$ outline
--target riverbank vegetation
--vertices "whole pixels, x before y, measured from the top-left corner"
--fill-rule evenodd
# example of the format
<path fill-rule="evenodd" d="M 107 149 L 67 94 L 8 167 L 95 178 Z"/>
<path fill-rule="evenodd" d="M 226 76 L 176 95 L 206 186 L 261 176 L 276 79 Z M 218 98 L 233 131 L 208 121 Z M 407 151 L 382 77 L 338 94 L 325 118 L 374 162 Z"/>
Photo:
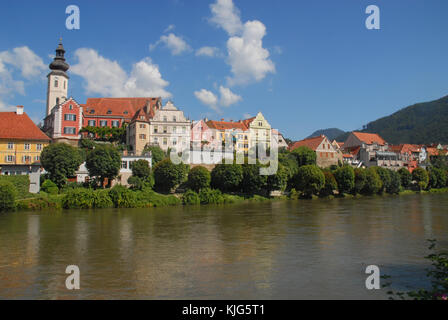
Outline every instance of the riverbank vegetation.
<path fill-rule="evenodd" d="M 158 157 L 157 162 L 151 169 L 147 160 L 139 160 L 132 164 L 132 175 L 128 180 L 129 188 L 119 185 L 110 188 L 111 181 L 118 176 L 121 162 L 119 151 L 113 145 L 100 145 L 93 148 L 76 149 L 67 145 L 57 143 L 46 147 L 42 153 L 42 163 L 47 172 L 42 182 L 40 194 L 28 199 L 18 199 L 17 194 L 24 193 L 24 178 L 20 177 L 21 181 L 4 183 L 0 180 L 2 191 L 0 202 L 0 211 L 9 211 L 15 208 L 38 210 L 51 208 L 62 209 L 131 208 L 179 205 L 195 205 L 235 203 L 245 201 L 257 201 L 269 199 L 273 196 L 295 200 L 300 199 L 365 196 L 422 192 L 444 192 L 448 190 L 448 168 L 443 166 L 431 166 L 426 169 L 418 168 L 411 173 L 405 168 L 395 171 L 379 167 L 363 168 L 353 168 L 347 165 L 341 165 L 323 169 L 316 166 L 316 154 L 311 149 L 301 147 L 291 152 L 283 150 L 279 153 L 276 173 L 270 176 L 260 175 L 260 169 L 264 166 L 258 162 L 249 165 L 246 157 L 245 164 L 218 164 L 210 171 L 201 166 L 190 167 L 184 164 L 175 165 L 159 147 L 152 147 L 150 151 Z M 66 182 L 85 159 L 88 170 L 96 177 L 83 184 Z"/>

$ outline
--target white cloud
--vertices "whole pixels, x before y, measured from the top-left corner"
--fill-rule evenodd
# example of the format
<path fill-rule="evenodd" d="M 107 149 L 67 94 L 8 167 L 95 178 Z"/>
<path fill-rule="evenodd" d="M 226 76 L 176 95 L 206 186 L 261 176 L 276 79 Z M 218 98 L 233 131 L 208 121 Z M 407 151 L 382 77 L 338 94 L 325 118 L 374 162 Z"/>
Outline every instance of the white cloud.
<path fill-rule="evenodd" d="M 166 33 L 175 29 L 175 25 L 174 24 L 170 24 L 164 31 L 164 33 Z"/>
<path fill-rule="evenodd" d="M 199 49 L 197 49 L 195 55 L 198 56 L 216 57 L 221 56 L 221 52 L 220 52 L 219 48 L 215 47 L 204 46 Z"/>
<path fill-rule="evenodd" d="M 185 52 L 187 52 L 191 50 L 191 48 L 184 39 L 172 33 L 171 33 L 167 35 L 162 35 L 159 40 L 155 43 L 150 45 L 149 47 L 150 51 L 154 50 L 155 48 L 161 44 L 162 44 L 167 48 L 170 50 L 172 55 L 179 55 Z"/>
<path fill-rule="evenodd" d="M 234 35 L 240 32 L 243 28 L 243 26 L 240 17 L 240 13 L 238 9 L 234 5 L 232 0 L 217 0 L 216 3 L 211 4 L 210 8 L 212 12 L 212 16 L 209 21 L 224 29 L 229 35 Z"/>
<path fill-rule="evenodd" d="M 198 100 L 202 102 L 205 105 L 209 107 L 217 112 L 220 112 L 220 107 L 228 107 L 242 100 L 242 97 L 234 93 L 228 88 L 221 86 L 219 88 L 220 98 L 211 91 L 204 89 L 199 90 L 201 91 L 195 91 L 194 94 Z"/>
<path fill-rule="evenodd" d="M 225 107 L 229 107 L 229 106 L 234 104 L 242 100 L 242 97 L 234 93 L 228 88 L 226 88 L 222 86 L 221 85 L 219 89 L 221 97 L 220 100 L 220 105 Z"/>
<path fill-rule="evenodd" d="M 86 48 L 82 48 L 75 51 L 75 57 L 79 60 L 77 64 L 71 67 L 72 72 L 77 75 L 83 77 L 86 82 L 85 87 L 87 94 L 99 94 L 104 96 L 119 97 L 131 97 L 152 96 L 166 98 L 170 98 L 171 94 L 165 89 L 170 83 L 163 79 L 161 74 L 157 65 L 153 64 L 151 58 L 146 58 L 134 64 L 130 76 L 124 71 L 117 61 L 110 60 L 100 55 L 94 49 Z"/>
<path fill-rule="evenodd" d="M 259 21 L 249 21 L 245 23 L 243 33 L 241 37 L 235 36 L 230 38 L 227 43 L 228 55 L 228 63 L 231 67 L 231 71 L 234 77 L 228 78 L 229 85 L 246 84 L 255 81 L 260 81 L 265 78 L 268 73 L 275 73 L 275 65 L 269 58 L 269 51 L 263 47 L 262 40 L 266 33 L 266 29 L 263 23 Z"/>
<path fill-rule="evenodd" d="M 202 102 L 205 106 L 206 105 L 215 110 L 218 110 L 218 105 L 217 107 L 218 101 L 218 100 L 217 96 L 210 91 L 209 91 L 205 89 L 201 89 L 200 91 L 195 91 L 194 94 L 198 100 Z"/>
<path fill-rule="evenodd" d="M 0 63 L 8 64 L 20 70 L 23 77 L 27 79 L 40 75 L 46 68 L 45 64 L 44 64 L 42 59 L 26 46 L 14 48 L 12 51 L 6 51 L 0 52 Z"/>

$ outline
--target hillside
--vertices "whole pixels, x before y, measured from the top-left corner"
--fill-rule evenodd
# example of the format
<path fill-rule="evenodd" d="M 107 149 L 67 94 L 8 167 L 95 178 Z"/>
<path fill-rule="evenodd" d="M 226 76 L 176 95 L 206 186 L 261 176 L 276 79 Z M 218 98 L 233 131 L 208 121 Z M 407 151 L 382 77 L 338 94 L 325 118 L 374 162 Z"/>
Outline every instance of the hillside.
<path fill-rule="evenodd" d="M 322 134 L 326 136 L 330 140 L 332 140 L 339 136 L 340 136 L 345 133 L 344 131 L 337 128 L 329 128 L 327 129 L 323 129 L 315 131 L 314 133 L 307 137 L 308 138 L 310 138 L 322 135 Z"/>
<path fill-rule="evenodd" d="M 433 143 L 437 142 L 444 144 L 448 144 L 448 95 L 438 100 L 413 105 L 405 108 L 391 115 L 372 122 L 368 123 L 364 132 L 378 133 L 387 141 L 391 144 L 406 143 L 418 144 Z"/>

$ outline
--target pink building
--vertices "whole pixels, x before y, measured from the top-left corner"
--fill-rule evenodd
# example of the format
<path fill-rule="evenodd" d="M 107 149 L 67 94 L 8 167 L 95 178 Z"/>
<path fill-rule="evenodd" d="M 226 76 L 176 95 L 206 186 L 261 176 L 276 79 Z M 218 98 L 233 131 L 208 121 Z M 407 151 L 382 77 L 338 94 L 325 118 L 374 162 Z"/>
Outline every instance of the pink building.
<path fill-rule="evenodd" d="M 210 148 L 210 149 L 221 146 L 221 142 L 217 138 L 214 133 L 214 131 L 210 129 L 206 123 L 206 121 L 201 119 L 201 120 L 193 122 L 191 128 L 191 145 L 196 148 L 200 148 L 201 147 L 206 148 Z"/>

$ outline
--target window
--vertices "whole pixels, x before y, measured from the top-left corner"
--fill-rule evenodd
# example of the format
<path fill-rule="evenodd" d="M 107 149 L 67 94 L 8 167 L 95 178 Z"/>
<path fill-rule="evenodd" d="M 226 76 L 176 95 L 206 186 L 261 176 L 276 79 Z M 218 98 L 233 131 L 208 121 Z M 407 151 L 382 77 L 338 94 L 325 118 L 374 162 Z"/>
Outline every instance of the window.
<path fill-rule="evenodd" d="M 163 141 L 163 145 L 167 145 L 167 138 L 164 138 Z"/>
<path fill-rule="evenodd" d="M 95 127 L 96 125 L 96 121 L 94 120 L 88 120 L 88 126 Z"/>
<path fill-rule="evenodd" d="M 167 128 L 165 125 L 163 128 L 163 133 L 167 133 Z"/>
<path fill-rule="evenodd" d="M 100 127 L 106 127 L 108 124 L 106 120 L 100 120 Z"/>
<path fill-rule="evenodd" d="M 158 143 L 158 137 L 154 137 L 154 142 L 157 143 Z"/>
<path fill-rule="evenodd" d="M 10 150 L 14 149 L 14 143 L 12 142 L 8 142 L 8 149 Z"/>
<path fill-rule="evenodd" d="M 154 128 L 154 133 L 158 133 L 158 128 L 156 125 Z"/>
<path fill-rule="evenodd" d="M 262 127 L 263 126 L 263 122 L 261 121 L 259 121 L 258 124 L 258 126 Z"/>
<path fill-rule="evenodd" d="M 173 122 L 176 122 L 177 120 L 176 116 L 173 116 Z"/>
<path fill-rule="evenodd" d="M 58 87 L 58 80 L 55 80 L 54 83 L 54 87 Z"/>
<path fill-rule="evenodd" d="M 34 159 L 34 161 L 40 161 L 40 156 L 35 156 Z"/>
<path fill-rule="evenodd" d="M 167 122 L 167 117 L 165 115 L 163 118 L 164 123 L 165 122 Z"/>
<path fill-rule="evenodd" d="M 113 120 L 112 123 L 112 127 L 119 127 L 120 124 L 118 120 Z"/>
<path fill-rule="evenodd" d="M 175 145 L 173 146 L 177 145 L 177 140 L 178 139 L 174 138 L 172 140 L 172 145 Z"/>
<path fill-rule="evenodd" d="M 112 114 L 112 110 L 111 112 L 110 108 L 107 112 L 108 116 L 110 114 Z"/>
<path fill-rule="evenodd" d="M 176 130 L 177 127 L 173 127 L 172 130 L 173 133 L 176 133 L 177 128 Z"/>
<path fill-rule="evenodd" d="M 182 127 L 182 133 L 184 133 L 185 135 L 186 131 L 186 127 Z"/>
<path fill-rule="evenodd" d="M 27 163 L 27 162 L 31 162 L 31 157 L 29 156 L 23 156 L 22 158 L 22 162 Z"/>
<path fill-rule="evenodd" d="M 9 155 L 5 157 L 6 162 L 13 162 L 14 161 L 14 157 L 15 156 Z"/>
<path fill-rule="evenodd" d="M 94 108 L 93 110 L 92 108 L 90 111 L 90 114 L 94 114 L 95 112 Z"/>
<path fill-rule="evenodd" d="M 64 127 L 64 134 L 76 134 L 76 128 L 74 127 Z"/>
<path fill-rule="evenodd" d="M 123 169 L 127 169 L 128 167 L 128 162 L 126 161 L 122 161 L 121 164 L 121 168 Z"/>
<path fill-rule="evenodd" d="M 138 126 L 142 129 L 145 129 L 146 127 L 146 125 L 145 124 L 141 124 Z"/>
<path fill-rule="evenodd" d="M 60 98 L 56 98 L 56 105 L 59 105 Z"/>
<path fill-rule="evenodd" d="M 69 110 L 73 110 L 73 106 L 70 104 L 69 106 Z"/>
<path fill-rule="evenodd" d="M 128 111 L 124 111 L 124 114 L 127 115 L 128 113 Z"/>
<path fill-rule="evenodd" d="M 139 137 L 141 140 L 145 140 L 146 139 L 146 135 L 144 134 L 140 134 Z"/>
<path fill-rule="evenodd" d="M 30 144 L 29 143 L 25 143 L 24 145 L 24 149 L 26 150 L 30 150 Z"/>
<path fill-rule="evenodd" d="M 140 118 L 140 120 L 145 120 L 145 116 L 141 115 Z"/>
<path fill-rule="evenodd" d="M 37 150 L 40 151 L 42 150 L 42 144 L 37 144 L 36 147 Z"/>
<path fill-rule="evenodd" d="M 65 114 L 64 116 L 64 120 L 67 121 L 76 121 L 76 115 L 72 114 Z"/>

